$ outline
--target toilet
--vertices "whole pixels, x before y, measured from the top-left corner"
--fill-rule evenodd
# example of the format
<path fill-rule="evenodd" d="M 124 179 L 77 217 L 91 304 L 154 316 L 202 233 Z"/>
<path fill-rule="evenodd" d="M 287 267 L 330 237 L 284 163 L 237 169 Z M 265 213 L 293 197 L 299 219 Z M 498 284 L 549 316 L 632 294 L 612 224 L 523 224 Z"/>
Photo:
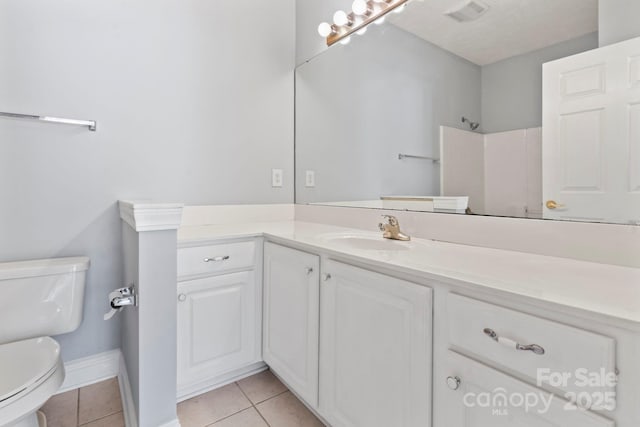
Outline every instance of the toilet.
<path fill-rule="evenodd" d="M 0 427 L 46 427 L 46 418 L 38 411 L 46 401 L 58 391 L 64 380 L 65 374 L 58 343 L 50 337 L 76 330 L 82 321 L 85 281 L 90 262 L 88 257 L 73 257 L 28 261 L 0 263 L 0 342 Z"/>

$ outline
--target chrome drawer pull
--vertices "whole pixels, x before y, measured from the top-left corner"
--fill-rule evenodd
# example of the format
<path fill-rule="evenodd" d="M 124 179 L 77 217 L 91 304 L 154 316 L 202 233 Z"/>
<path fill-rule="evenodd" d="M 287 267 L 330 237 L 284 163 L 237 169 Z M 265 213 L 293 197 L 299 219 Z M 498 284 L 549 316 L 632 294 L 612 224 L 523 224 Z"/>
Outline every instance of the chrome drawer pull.
<path fill-rule="evenodd" d="M 520 344 L 513 340 L 504 337 L 500 337 L 494 330 L 488 328 L 484 328 L 484 333 L 489 337 L 495 341 L 507 347 L 514 348 L 521 351 L 530 351 L 537 355 L 545 355 L 545 349 L 537 344 L 525 345 Z"/>
<path fill-rule="evenodd" d="M 220 262 L 228 260 L 231 257 L 227 255 L 223 256 L 218 256 L 210 258 L 204 258 L 203 261 L 207 263 L 210 262 Z"/>

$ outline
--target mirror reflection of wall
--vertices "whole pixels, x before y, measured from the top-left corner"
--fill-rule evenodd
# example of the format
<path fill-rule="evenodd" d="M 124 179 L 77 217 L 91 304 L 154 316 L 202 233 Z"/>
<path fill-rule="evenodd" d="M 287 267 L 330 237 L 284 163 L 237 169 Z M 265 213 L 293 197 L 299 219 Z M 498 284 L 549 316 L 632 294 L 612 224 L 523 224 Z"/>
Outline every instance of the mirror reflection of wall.
<path fill-rule="evenodd" d="M 298 68 L 296 75 L 296 163 L 298 171 L 314 170 L 317 185 L 309 189 L 299 173 L 296 188 L 297 202 L 375 200 L 384 195 L 437 195 L 439 191 L 439 166 L 432 161 L 410 158 L 399 160 L 398 153 L 428 156 L 438 159 L 439 126 L 444 125 L 457 126 L 461 116 L 480 117 L 481 101 L 481 80 L 480 67 L 391 25 L 377 26 L 373 24 L 366 34 L 347 45 L 331 49 Z"/>
<path fill-rule="evenodd" d="M 607 221 L 607 215 L 559 214 L 550 215 L 546 198 L 569 199 L 567 187 L 557 182 L 558 192 L 543 191 L 543 64 L 598 48 L 606 39 L 610 43 L 634 36 L 631 23 L 615 28 L 610 23 L 624 21 L 619 14 L 625 8 L 618 2 L 599 6 L 597 0 L 579 0 L 506 2 L 498 0 L 474 1 L 432 0 L 410 2 L 403 14 L 390 14 L 385 25 L 370 25 L 365 36 L 354 36 L 348 45 L 337 45 L 297 67 L 296 78 L 296 202 L 420 210 L 473 213 L 486 215 Z M 577 161 L 553 166 L 578 180 L 593 180 L 597 170 L 582 170 Z M 460 10 L 473 3 L 487 9 L 466 23 Z M 626 213 L 611 221 L 624 222 L 640 216 Z M 582 154 L 582 145 L 571 146 L 576 158 Z M 592 152 L 600 142 L 591 140 Z"/>

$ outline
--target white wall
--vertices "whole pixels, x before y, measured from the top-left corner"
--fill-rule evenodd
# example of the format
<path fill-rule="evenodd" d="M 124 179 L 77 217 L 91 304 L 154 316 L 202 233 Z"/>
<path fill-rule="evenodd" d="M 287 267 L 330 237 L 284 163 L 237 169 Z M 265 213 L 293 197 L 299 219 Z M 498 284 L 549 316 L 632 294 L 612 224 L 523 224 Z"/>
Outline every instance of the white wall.
<path fill-rule="evenodd" d="M 293 187 L 293 81 L 295 25 L 294 0 L 259 2 L 247 0 L 106 0 L 86 1 L 8 0 L 0 2 L 0 110 L 99 120 L 96 134 L 81 128 L 0 119 L 0 261 L 84 254 L 91 257 L 84 321 L 78 332 L 60 337 L 66 361 L 120 346 L 119 321 L 103 322 L 107 291 L 123 284 L 120 223 L 116 200 L 144 198 L 193 204 L 292 202 Z M 284 168 L 285 186 L 274 190 L 270 185 L 271 168 Z"/>
<path fill-rule="evenodd" d="M 480 133 L 443 126 L 440 128 L 441 176 L 441 188 L 440 195 L 445 196 L 469 196 L 468 206 L 474 214 L 485 214 L 485 183 L 484 136 Z"/>
<path fill-rule="evenodd" d="M 398 160 L 398 153 L 439 157 L 439 129 L 440 125 L 461 126 L 460 116 L 480 117 L 480 67 L 391 25 L 381 25 L 372 25 L 364 36 L 356 36 L 347 46 L 337 45 L 297 68 L 296 76 L 296 166 L 299 172 L 296 185 L 296 199 L 298 203 L 374 199 L 384 195 L 439 195 L 439 166 L 428 161 L 412 159 Z M 305 173 L 307 169 L 316 171 L 316 188 L 305 188 Z"/>
<path fill-rule="evenodd" d="M 588 50 L 598 48 L 598 33 L 593 33 L 532 52 L 510 58 L 491 64 L 482 67 L 482 114 L 481 127 L 482 131 L 487 133 L 538 127 L 542 126 L 542 64 L 546 62 Z"/>
<path fill-rule="evenodd" d="M 598 6 L 599 42 L 599 46 L 605 46 L 632 38 L 640 36 L 640 27 L 639 23 L 640 11 L 640 1 L 636 0 L 600 0 Z"/>
<path fill-rule="evenodd" d="M 538 218 L 542 217 L 542 163 L 541 128 L 535 128 L 493 133 L 484 135 L 485 213 L 487 215 Z"/>

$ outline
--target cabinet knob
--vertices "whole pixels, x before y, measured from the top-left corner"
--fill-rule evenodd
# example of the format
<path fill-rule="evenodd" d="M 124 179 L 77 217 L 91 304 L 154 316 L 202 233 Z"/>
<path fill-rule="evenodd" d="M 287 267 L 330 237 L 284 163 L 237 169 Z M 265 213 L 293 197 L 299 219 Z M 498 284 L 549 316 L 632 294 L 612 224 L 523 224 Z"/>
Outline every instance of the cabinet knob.
<path fill-rule="evenodd" d="M 327 273 L 323 275 L 323 281 L 327 281 L 331 279 L 332 275 Z"/>
<path fill-rule="evenodd" d="M 456 376 L 452 377 L 453 376 L 449 376 L 446 380 L 448 387 L 452 390 L 456 390 L 460 387 L 461 382 L 460 378 Z"/>
<path fill-rule="evenodd" d="M 309 275 L 312 273 L 313 273 L 314 269 L 311 267 L 306 267 L 305 270 L 306 274 Z"/>
<path fill-rule="evenodd" d="M 184 302 L 187 298 L 187 296 L 183 293 L 182 293 L 178 295 L 178 299 L 180 302 Z"/>

